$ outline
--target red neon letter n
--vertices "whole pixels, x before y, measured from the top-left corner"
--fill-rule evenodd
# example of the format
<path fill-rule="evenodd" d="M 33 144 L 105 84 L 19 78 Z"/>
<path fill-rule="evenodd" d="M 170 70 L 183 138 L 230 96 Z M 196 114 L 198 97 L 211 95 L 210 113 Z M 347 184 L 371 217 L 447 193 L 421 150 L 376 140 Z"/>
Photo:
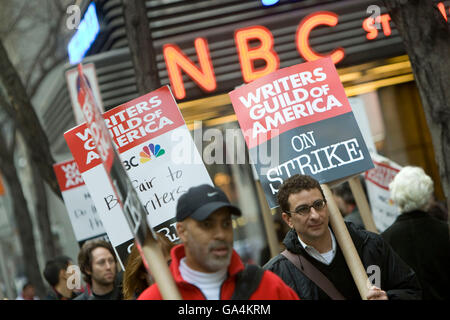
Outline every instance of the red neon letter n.
<path fill-rule="evenodd" d="M 181 72 L 181 69 L 187 73 L 200 87 L 206 91 L 210 92 L 216 90 L 216 81 L 212 64 L 209 54 L 208 45 L 206 39 L 200 38 L 196 38 L 194 43 L 199 61 L 200 67 L 199 69 L 176 45 L 170 44 L 163 45 L 163 52 L 170 81 L 174 94 L 177 99 L 183 99 L 186 95 Z"/>

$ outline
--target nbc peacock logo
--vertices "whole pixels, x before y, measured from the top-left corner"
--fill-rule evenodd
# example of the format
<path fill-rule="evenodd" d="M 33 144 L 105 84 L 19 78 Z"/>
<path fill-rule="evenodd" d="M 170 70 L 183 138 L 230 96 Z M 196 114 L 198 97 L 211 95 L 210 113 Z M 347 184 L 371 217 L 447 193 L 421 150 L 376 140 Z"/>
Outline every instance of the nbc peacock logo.
<path fill-rule="evenodd" d="M 165 154 L 165 150 L 161 148 L 160 144 L 155 144 L 151 143 L 147 146 L 144 146 L 141 152 L 140 153 L 140 163 L 143 164 L 151 160 L 152 156 L 156 158 L 161 156 Z"/>

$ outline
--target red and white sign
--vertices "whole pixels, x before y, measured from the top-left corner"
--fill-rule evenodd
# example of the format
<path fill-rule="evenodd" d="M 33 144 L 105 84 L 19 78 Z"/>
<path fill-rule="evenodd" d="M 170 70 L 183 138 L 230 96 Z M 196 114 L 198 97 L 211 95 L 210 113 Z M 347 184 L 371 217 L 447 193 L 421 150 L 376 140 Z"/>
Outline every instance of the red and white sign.
<path fill-rule="evenodd" d="M 103 114 L 105 123 L 114 144 L 120 154 L 121 154 L 154 138 L 184 125 L 186 125 L 175 101 L 172 96 L 167 86 L 157 90 L 110 110 Z M 89 128 L 84 124 L 76 127 L 65 134 L 67 142 L 73 154 L 76 154 L 76 159 L 81 173 L 93 168 L 102 163 L 101 158 L 97 151 Z"/>
<path fill-rule="evenodd" d="M 105 230 L 99 217 L 95 206 L 74 160 L 67 161 L 55 164 L 53 166 L 61 192 L 74 232 L 76 238 L 79 243 L 88 239 L 99 237 L 106 234 Z"/>
<path fill-rule="evenodd" d="M 270 208 L 277 207 L 276 194 L 282 182 L 295 174 L 311 175 L 320 183 L 327 183 L 363 172 L 373 167 L 368 151 L 331 58 L 324 58 L 313 62 L 309 62 L 282 69 L 260 78 L 247 85 L 237 88 L 229 94 L 253 162 L 257 171 Z"/>
<path fill-rule="evenodd" d="M 249 149 L 292 129 L 309 124 L 335 117 L 352 111 L 341 82 L 337 75 L 332 59 L 322 59 L 285 68 L 273 73 L 269 76 L 262 77 L 243 87 L 238 88 L 230 93 L 232 103 L 245 138 Z"/>
<path fill-rule="evenodd" d="M 79 101 L 79 95 L 81 83 L 77 68 L 73 68 L 66 71 L 66 81 L 71 101 L 76 123 L 81 124 L 85 122 L 85 121 Z M 104 111 L 102 100 L 97 78 L 95 67 L 93 63 L 83 64 L 83 73 L 85 78 L 88 85 L 91 89 L 97 104 L 100 108 L 100 112 L 103 113 Z"/>
<path fill-rule="evenodd" d="M 87 125 L 94 140 L 94 144 L 103 164 L 104 164 L 107 171 L 109 173 L 113 162 L 114 154 L 113 146 L 104 121 L 99 110 L 96 110 L 97 106 L 92 90 L 84 77 L 82 65 L 78 64 L 78 69 L 80 81 L 80 86 L 78 94 L 78 101 L 83 113 Z"/>
<path fill-rule="evenodd" d="M 373 216 L 377 228 L 381 233 L 392 224 L 400 213 L 397 206 L 391 201 L 390 196 L 389 185 L 402 167 L 389 159 L 377 154 L 371 154 L 375 168 L 369 170 L 365 173 L 366 187 L 370 203 Z"/>
<path fill-rule="evenodd" d="M 169 86 L 165 86 L 106 112 L 103 116 L 108 131 L 123 163 L 124 167 L 139 198 L 148 213 L 147 218 L 148 224 L 158 232 L 162 232 L 174 242 L 178 239 L 175 229 L 176 200 L 190 187 L 205 183 L 213 184 L 196 148 L 179 109 L 170 91 Z M 104 168 L 90 131 L 85 123 L 66 132 L 64 136 L 72 153 L 99 213 L 112 244 L 116 248 L 130 240 L 133 236 L 130 230 L 124 227 L 127 222 L 118 205 L 118 199 L 108 181 L 108 173 Z"/>

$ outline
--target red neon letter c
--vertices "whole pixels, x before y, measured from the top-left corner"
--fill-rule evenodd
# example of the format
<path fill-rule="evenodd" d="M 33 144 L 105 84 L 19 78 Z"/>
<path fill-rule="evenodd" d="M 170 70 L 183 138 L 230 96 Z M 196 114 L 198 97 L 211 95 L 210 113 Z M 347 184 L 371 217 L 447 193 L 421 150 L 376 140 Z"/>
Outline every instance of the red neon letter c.
<path fill-rule="evenodd" d="M 332 60 L 335 64 L 342 60 L 345 55 L 343 48 L 338 48 L 333 51 L 329 54 L 325 55 L 319 54 L 317 52 L 313 51 L 309 44 L 309 40 L 310 32 L 316 27 L 320 25 L 325 25 L 333 27 L 337 25 L 338 21 L 338 16 L 334 13 L 326 11 L 321 12 L 313 13 L 304 18 L 299 25 L 296 35 L 296 43 L 298 51 L 301 55 L 306 61 L 313 61 L 322 57 L 331 56 Z"/>

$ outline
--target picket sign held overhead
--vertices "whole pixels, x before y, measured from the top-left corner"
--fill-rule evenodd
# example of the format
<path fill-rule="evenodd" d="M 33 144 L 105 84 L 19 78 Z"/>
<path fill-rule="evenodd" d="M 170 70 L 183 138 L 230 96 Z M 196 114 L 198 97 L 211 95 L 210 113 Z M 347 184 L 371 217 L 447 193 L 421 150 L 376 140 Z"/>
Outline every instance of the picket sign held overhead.
<path fill-rule="evenodd" d="M 113 142 L 116 146 L 131 182 L 147 212 L 147 220 L 156 232 L 161 232 L 173 242 L 179 240 L 175 228 L 175 216 L 177 199 L 190 187 L 205 183 L 213 184 L 196 148 L 175 101 L 168 87 L 163 87 L 108 111 L 103 115 Z M 113 191 L 103 182 L 106 178 L 105 171 L 101 166 L 101 159 L 95 148 L 89 129 L 83 124 L 66 132 L 65 137 L 98 210 L 109 237 L 121 260 L 125 260 L 133 241 L 133 236 L 127 228 L 123 228 L 125 221 Z"/>
<path fill-rule="evenodd" d="M 328 187 L 374 167 L 335 67 L 331 58 L 324 58 L 279 70 L 236 89 L 229 94 L 253 162 L 258 174 L 270 208 L 278 206 L 276 196 L 279 186 L 288 178 L 296 174 L 305 174 L 313 177 L 328 190 Z M 353 276 L 361 296 L 364 300 L 367 292 L 367 277 L 339 210 L 330 192 L 326 192 L 326 197 L 330 210 L 330 221 L 342 250 L 346 252 L 344 256 Z"/>
<path fill-rule="evenodd" d="M 371 159 L 355 119 L 336 70 L 330 58 L 326 58 L 285 68 L 284 68 L 236 89 L 229 94 L 253 162 L 271 208 L 278 206 L 275 198 L 278 188 L 284 180 L 296 173 L 306 174 L 312 176 L 321 183 L 328 183 L 363 172 L 373 167 Z"/>
<path fill-rule="evenodd" d="M 80 91 L 80 83 L 81 85 L 79 74 L 77 68 L 71 68 L 65 72 L 67 87 L 68 89 L 76 124 L 81 124 L 85 122 L 85 121 L 81 107 L 83 106 L 79 105 L 78 95 Z M 93 63 L 83 65 L 83 74 L 88 85 L 91 89 L 93 93 L 96 102 L 96 106 L 98 106 L 101 113 L 103 113 L 104 109 L 96 73 L 95 66 Z"/>
<path fill-rule="evenodd" d="M 88 190 L 74 160 L 66 161 L 54 164 L 53 167 L 70 220 L 74 231 L 75 237 L 79 245 L 87 240 L 98 238 L 105 238 L 106 233 L 102 223 L 98 215 L 97 210 L 92 200 Z"/>
<path fill-rule="evenodd" d="M 80 90 L 78 97 L 86 122 L 83 134 L 66 132 L 65 137 L 77 163 L 96 206 L 100 212 L 104 212 L 109 216 L 113 216 L 118 219 L 122 218 L 122 222 L 126 222 L 135 239 L 135 243 L 140 253 L 147 271 L 151 274 L 159 286 L 163 299 L 182 299 L 166 263 L 153 231 L 147 222 L 147 212 L 137 195 L 135 188 L 130 180 L 114 146 L 105 121 L 99 111 L 92 93 L 84 78 L 81 63 L 78 67 L 80 80 Z M 101 219 L 110 238 L 117 235 L 110 233 L 114 227 L 122 237 L 126 232 L 123 224 L 115 226 L 111 219 Z M 100 195 L 98 188 L 115 199 L 117 211 L 114 213 L 105 209 L 112 209 L 110 204 L 105 208 L 106 198 Z M 86 171 L 93 160 L 99 161 L 97 166 L 96 175 L 86 175 Z M 86 158 L 86 152 L 82 151 L 88 151 L 93 158 Z M 115 245 L 116 237 L 110 241 Z M 96 178 L 97 182 L 91 178 Z"/>

